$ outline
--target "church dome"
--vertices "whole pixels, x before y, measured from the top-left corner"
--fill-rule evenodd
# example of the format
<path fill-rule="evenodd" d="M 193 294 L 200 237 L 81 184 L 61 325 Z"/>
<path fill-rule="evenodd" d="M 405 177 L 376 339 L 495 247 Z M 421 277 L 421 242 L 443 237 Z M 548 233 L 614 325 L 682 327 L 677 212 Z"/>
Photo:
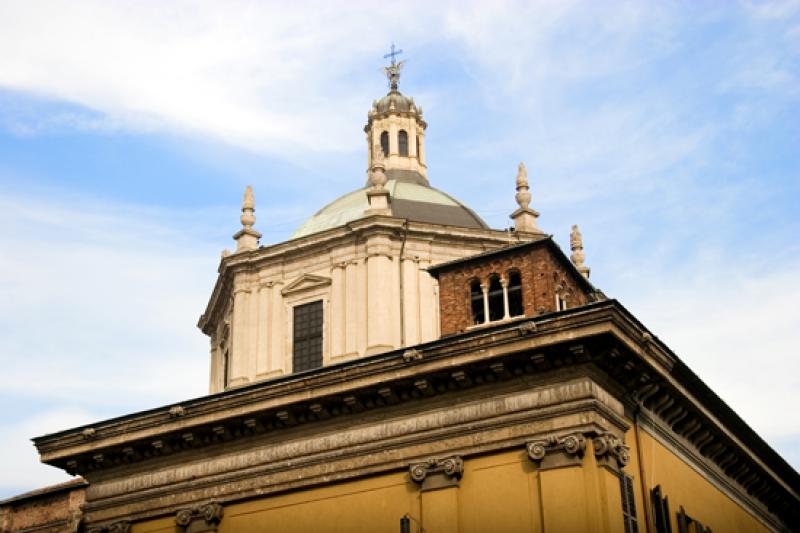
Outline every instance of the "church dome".
<path fill-rule="evenodd" d="M 394 111 L 402 113 L 416 111 L 416 107 L 413 98 L 402 95 L 398 90 L 393 89 L 383 97 L 375 102 L 374 101 L 373 109 L 380 114 L 386 113 L 390 111 Z"/>
<path fill-rule="evenodd" d="M 394 171 L 390 170 L 386 172 L 388 180 L 385 186 L 390 192 L 392 216 L 413 221 L 479 229 L 485 229 L 489 226 L 475 213 L 469 208 L 449 195 L 428 185 L 412 172 Z M 367 193 L 368 186 L 343 195 L 321 209 L 307 220 L 291 235 L 290 239 L 302 237 L 340 226 L 368 215 L 364 212 L 369 208 Z"/>

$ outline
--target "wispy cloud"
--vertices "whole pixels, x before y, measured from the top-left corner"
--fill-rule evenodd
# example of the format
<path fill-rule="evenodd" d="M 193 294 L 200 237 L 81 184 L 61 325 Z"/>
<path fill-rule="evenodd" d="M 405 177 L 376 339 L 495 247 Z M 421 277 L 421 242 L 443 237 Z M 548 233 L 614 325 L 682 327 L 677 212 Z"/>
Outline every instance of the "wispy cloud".
<path fill-rule="evenodd" d="M 0 294 L 0 351 L 9 365 L 0 378 L 2 392 L 16 396 L 82 403 L 93 398 L 105 398 L 105 404 L 125 408 L 205 393 L 207 343 L 195 325 L 213 280 L 218 251 L 174 223 L 187 217 L 187 213 L 167 212 L 75 198 L 62 203 L 50 197 L 12 196 L 0 198 L 0 222 L 4 252 L 0 262 Z"/>

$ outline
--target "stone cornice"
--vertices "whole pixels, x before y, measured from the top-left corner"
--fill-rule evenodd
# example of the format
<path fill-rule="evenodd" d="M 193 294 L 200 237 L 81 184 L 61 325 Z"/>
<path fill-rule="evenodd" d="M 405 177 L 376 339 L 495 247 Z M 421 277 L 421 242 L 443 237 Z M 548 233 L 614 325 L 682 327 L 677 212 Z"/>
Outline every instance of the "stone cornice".
<path fill-rule="evenodd" d="M 466 388 L 473 388 L 517 377 L 546 375 L 572 368 L 596 368 L 615 382 L 613 393 L 634 407 L 638 405 L 688 441 L 703 456 L 714 462 L 729 480 L 789 524 L 796 523 L 797 496 L 795 473 L 790 467 L 774 470 L 769 452 L 761 456 L 745 444 L 752 429 L 725 425 L 719 420 L 727 416 L 725 410 L 700 400 L 713 393 L 695 383 L 683 381 L 676 356 L 617 303 L 611 299 L 529 320 L 460 334 L 412 348 L 424 354 L 422 358 L 403 356 L 409 349 L 397 350 L 181 403 L 184 414 L 175 418 L 168 413 L 171 406 L 35 439 L 44 462 L 84 475 L 231 440 L 280 431 L 362 411 L 368 411 Z M 608 442 L 612 460 L 620 462 L 619 448 Z"/>
<path fill-rule="evenodd" d="M 162 407 L 34 439 L 44 461 L 59 463 L 75 454 L 100 452 L 103 448 L 128 444 L 137 439 L 151 439 L 168 433 L 213 426 L 226 421 L 243 419 L 270 409 L 278 411 L 294 405 L 301 399 L 312 403 L 329 395 L 346 397 L 392 381 L 388 378 L 424 380 L 442 371 L 452 373 L 457 367 L 528 349 L 536 349 L 573 338 L 610 332 L 614 314 L 608 306 L 588 306 L 568 313 L 546 315 L 537 319 L 535 331 L 529 327 L 528 321 L 456 336 L 413 347 L 424 354 L 423 358 L 402 355 L 410 349 L 402 349 L 288 376 L 182 402 L 179 406 L 184 414 L 178 418 L 169 414 L 177 405 Z M 576 359 L 588 362 L 588 354 L 578 354 Z"/>

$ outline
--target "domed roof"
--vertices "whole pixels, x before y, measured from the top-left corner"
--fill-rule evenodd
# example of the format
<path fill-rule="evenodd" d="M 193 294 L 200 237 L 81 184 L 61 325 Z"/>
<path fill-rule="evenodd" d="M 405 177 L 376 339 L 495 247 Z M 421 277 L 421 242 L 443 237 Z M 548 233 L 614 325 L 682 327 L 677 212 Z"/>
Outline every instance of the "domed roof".
<path fill-rule="evenodd" d="M 387 171 L 388 180 L 385 186 L 390 192 L 392 216 L 413 221 L 480 229 L 488 229 L 487 224 L 469 208 L 447 194 L 397 172 Z M 367 186 L 343 195 L 320 210 L 307 220 L 291 235 L 290 240 L 337 227 L 366 216 L 365 211 L 368 207 Z"/>
<path fill-rule="evenodd" d="M 391 111 L 402 112 L 416 111 L 416 107 L 413 98 L 402 95 L 397 89 L 393 89 L 383 97 L 374 103 L 374 109 L 381 114 Z"/>

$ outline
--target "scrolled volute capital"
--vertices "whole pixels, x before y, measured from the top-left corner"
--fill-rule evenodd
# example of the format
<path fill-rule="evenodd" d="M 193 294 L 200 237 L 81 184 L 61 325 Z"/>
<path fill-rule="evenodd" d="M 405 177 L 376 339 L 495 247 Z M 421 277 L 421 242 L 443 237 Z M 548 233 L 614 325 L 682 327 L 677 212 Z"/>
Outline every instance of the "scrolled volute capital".
<path fill-rule="evenodd" d="M 429 475 L 436 473 L 441 473 L 450 478 L 460 479 L 463 473 L 464 466 L 461 457 L 455 456 L 441 458 L 432 458 L 423 462 L 411 464 L 409 468 L 411 480 L 421 484 Z"/>
<path fill-rule="evenodd" d="M 619 467 L 623 467 L 630 461 L 630 454 L 629 447 L 624 444 L 618 437 L 610 433 L 605 433 L 595 437 L 593 440 L 594 453 L 597 458 L 611 458 L 615 459 Z"/>
<path fill-rule="evenodd" d="M 544 459 L 547 454 L 556 451 L 562 451 L 567 454 L 579 458 L 583 456 L 586 446 L 586 439 L 582 434 L 577 433 L 560 436 L 552 435 L 543 440 L 531 441 L 525 444 L 529 458 L 534 461 L 538 462 Z"/>
<path fill-rule="evenodd" d="M 222 505 L 215 502 L 214 502 L 190 508 L 186 508 L 178 510 L 175 517 L 176 525 L 188 532 L 216 531 L 216 527 L 222 520 L 224 511 Z"/>
<path fill-rule="evenodd" d="M 224 512 L 222 505 L 218 503 L 210 503 L 200 508 L 201 513 L 206 522 L 209 523 L 218 524 L 222 520 Z"/>

